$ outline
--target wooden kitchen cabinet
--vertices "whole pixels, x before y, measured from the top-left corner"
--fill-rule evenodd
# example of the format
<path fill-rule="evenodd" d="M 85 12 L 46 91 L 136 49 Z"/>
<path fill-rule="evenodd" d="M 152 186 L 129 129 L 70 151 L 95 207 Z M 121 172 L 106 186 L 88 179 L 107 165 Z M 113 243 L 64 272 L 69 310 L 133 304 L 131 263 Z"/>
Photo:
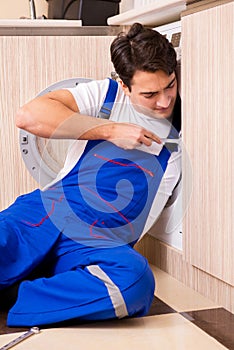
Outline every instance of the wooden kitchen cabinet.
<path fill-rule="evenodd" d="M 15 125 L 15 114 L 20 105 L 24 104 L 50 85 L 60 80 L 77 77 L 83 77 L 97 79 L 102 79 L 110 76 L 112 69 L 112 65 L 110 61 L 109 49 L 110 43 L 113 39 L 113 36 L 91 35 L 85 35 L 79 36 L 79 27 L 77 35 L 62 35 L 63 31 L 60 27 L 60 35 L 49 35 L 51 29 L 48 29 L 47 35 L 32 35 L 30 28 L 25 29 L 25 35 L 15 35 L 16 31 L 12 28 L 4 35 L 0 20 L 0 74 L 1 78 L 0 85 L 1 90 L 0 97 L 0 146 L 1 150 L 0 155 L 0 161 L 1 165 L 0 170 L 1 187 L 0 196 L 0 210 L 5 208 L 14 201 L 17 196 L 39 187 L 26 168 L 21 156 L 19 144 L 19 132 Z M 12 29 L 12 35 L 8 32 Z"/>
<path fill-rule="evenodd" d="M 183 174 L 182 178 L 183 206 L 182 229 L 183 249 L 179 250 L 153 236 L 153 227 L 138 245 L 137 249 L 148 258 L 150 262 L 191 288 L 228 310 L 234 313 L 234 290 L 233 286 L 234 272 L 233 258 L 234 242 L 234 168 L 232 142 L 234 127 L 234 97 L 233 93 L 234 73 L 233 67 L 234 57 L 234 1 L 223 1 L 201 1 L 201 7 L 197 6 L 182 13 L 182 45 L 181 49 L 182 93 L 182 129 L 183 151 Z"/>
<path fill-rule="evenodd" d="M 234 103 L 233 85 L 234 81 L 234 3 L 231 2 L 182 17 L 182 31 L 183 35 L 182 54 L 182 89 L 183 111 L 183 140 L 191 162 L 192 170 L 192 178 L 184 172 L 184 189 L 190 191 L 188 183 L 192 180 L 192 192 L 190 201 L 186 208 L 186 212 L 183 225 L 184 239 L 184 253 L 187 262 L 205 272 L 232 286 L 234 282 L 233 254 L 234 248 L 234 174 L 233 147 L 234 119 L 233 117 Z"/>

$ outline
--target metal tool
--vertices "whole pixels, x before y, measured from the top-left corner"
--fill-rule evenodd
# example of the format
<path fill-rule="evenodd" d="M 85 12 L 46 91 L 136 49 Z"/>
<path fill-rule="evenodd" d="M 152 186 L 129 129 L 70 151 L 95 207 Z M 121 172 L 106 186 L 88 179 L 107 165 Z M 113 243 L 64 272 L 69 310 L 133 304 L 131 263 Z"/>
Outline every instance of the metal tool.
<path fill-rule="evenodd" d="M 8 343 L 2 347 L 1 346 L 0 350 L 5 350 L 9 349 L 13 347 L 19 343 L 23 341 L 31 336 L 40 332 L 40 329 L 37 327 L 32 327 L 30 330 L 16 338 Z"/>
<path fill-rule="evenodd" d="M 166 138 L 162 138 L 161 140 L 163 143 L 164 144 L 169 143 L 178 144 L 182 141 L 181 140 L 180 138 L 174 139 Z"/>

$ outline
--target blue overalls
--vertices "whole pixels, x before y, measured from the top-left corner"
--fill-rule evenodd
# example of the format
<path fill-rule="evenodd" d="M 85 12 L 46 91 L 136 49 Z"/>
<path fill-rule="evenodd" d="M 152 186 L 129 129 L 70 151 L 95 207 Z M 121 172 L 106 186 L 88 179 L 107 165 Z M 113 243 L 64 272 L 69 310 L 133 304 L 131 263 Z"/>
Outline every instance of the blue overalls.
<path fill-rule="evenodd" d="M 171 152 L 164 146 L 158 157 L 136 150 L 126 151 L 106 141 L 89 141 L 84 152 L 73 169 L 60 181 L 45 191 L 37 190 L 17 198 L 16 202 L 7 209 L 0 213 L 0 289 L 3 289 L 21 280 L 16 303 L 8 312 L 8 326 L 22 326 L 47 325 L 71 319 L 86 320 L 98 320 L 146 315 L 150 307 L 155 289 L 154 278 L 146 259 L 133 249 L 142 232 L 150 209 L 165 171 Z M 43 273 L 30 278 L 30 274 L 44 263 L 45 269 Z"/>

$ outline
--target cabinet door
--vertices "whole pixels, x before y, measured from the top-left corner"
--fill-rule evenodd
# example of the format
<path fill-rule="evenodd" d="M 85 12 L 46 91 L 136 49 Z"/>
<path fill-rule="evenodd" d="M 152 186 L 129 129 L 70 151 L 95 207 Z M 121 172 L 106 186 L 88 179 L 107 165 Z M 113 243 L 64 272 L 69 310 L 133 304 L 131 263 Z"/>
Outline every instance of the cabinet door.
<path fill-rule="evenodd" d="M 234 22 L 234 2 L 226 4 L 189 15 L 182 18 L 183 45 L 182 50 L 182 80 L 183 112 L 183 135 L 185 146 L 189 155 L 192 167 L 192 195 L 186 211 L 183 230 L 185 237 L 185 255 L 190 263 L 226 282 L 232 284 L 234 276 L 233 267 L 234 237 L 234 164 L 233 160 L 234 106 Z M 190 179 L 186 173 L 187 165 L 184 161 L 184 188 L 187 192 Z"/>
<path fill-rule="evenodd" d="M 0 177 L 1 181 L 0 202 L 0 210 L 6 208 L 19 195 L 35 189 L 38 185 L 33 179 L 24 165 L 20 152 L 18 131 L 15 125 L 15 114 L 19 106 L 36 96 L 39 92 L 56 82 L 64 79 L 78 77 L 84 77 L 96 79 L 103 79 L 110 75 L 112 70 L 112 66 L 109 55 L 109 46 L 114 37 L 94 36 L 67 36 L 49 37 L 45 36 L 5 37 L 0 36 L 0 74 L 1 78 L 0 83 L 0 155 Z"/>

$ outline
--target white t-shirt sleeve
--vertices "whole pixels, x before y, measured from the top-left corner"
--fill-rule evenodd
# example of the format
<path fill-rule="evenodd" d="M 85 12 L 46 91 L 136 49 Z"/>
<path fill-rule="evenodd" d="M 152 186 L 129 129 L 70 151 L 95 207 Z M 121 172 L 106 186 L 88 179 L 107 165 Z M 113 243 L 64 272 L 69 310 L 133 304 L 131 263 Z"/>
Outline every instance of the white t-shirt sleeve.
<path fill-rule="evenodd" d="M 79 83 L 76 87 L 66 89 L 70 91 L 74 98 L 81 114 L 97 117 L 98 114 L 103 104 L 108 89 L 109 83 L 109 79 L 101 80 L 96 81 L 96 80 L 86 83 Z"/>

